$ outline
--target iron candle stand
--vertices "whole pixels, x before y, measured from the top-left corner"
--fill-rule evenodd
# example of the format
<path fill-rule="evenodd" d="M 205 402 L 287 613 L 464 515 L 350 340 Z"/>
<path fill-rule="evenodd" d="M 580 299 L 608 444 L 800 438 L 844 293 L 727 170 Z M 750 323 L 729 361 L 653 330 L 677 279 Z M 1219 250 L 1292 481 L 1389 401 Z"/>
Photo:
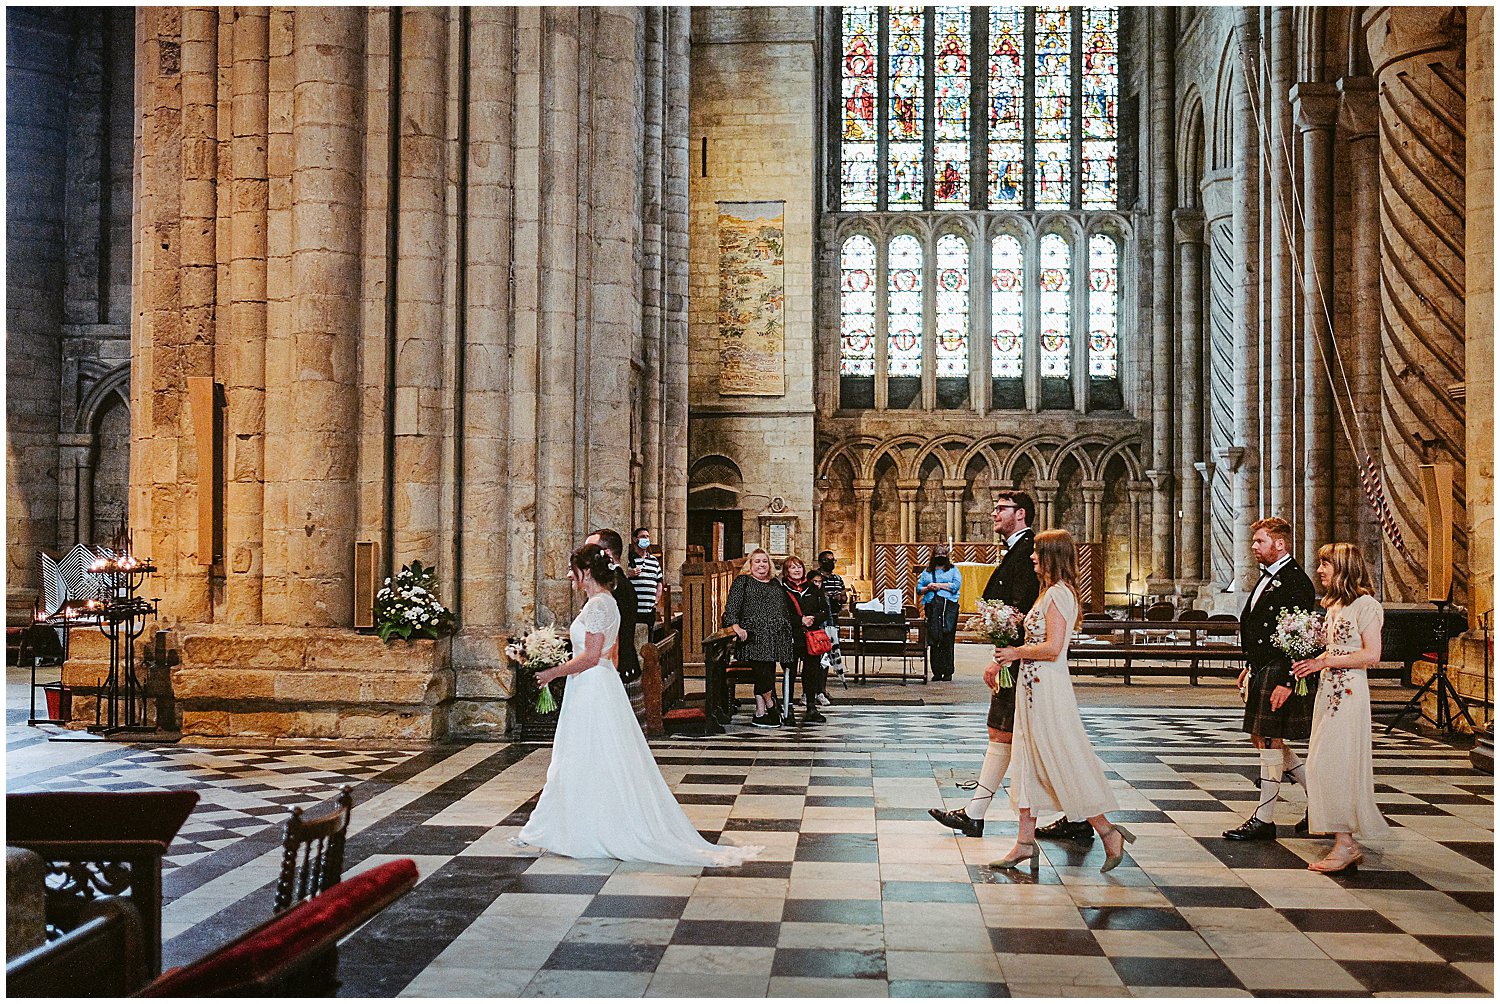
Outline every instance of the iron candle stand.
<path fill-rule="evenodd" d="M 98 700 L 108 704 L 108 709 L 101 719 L 96 710 L 96 723 L 89 731 L 105 734 L 127 731 L 148 732 L 154 728 L 144 722 L 145 694 L 136 672 L 135 643 L 144 631 L 147 618 L 156 616 L 159 601 L 137 595 L 146 578 L 157 570 L 148 558 L 143 561 L 130 554 L 127 548 L 124 553 L 97 561 L 88 569 L 91 574 L 101 576 L 105 582 L 104 599 L 96 602 L 100 630 L 109 640 L 109 672 Z"/>

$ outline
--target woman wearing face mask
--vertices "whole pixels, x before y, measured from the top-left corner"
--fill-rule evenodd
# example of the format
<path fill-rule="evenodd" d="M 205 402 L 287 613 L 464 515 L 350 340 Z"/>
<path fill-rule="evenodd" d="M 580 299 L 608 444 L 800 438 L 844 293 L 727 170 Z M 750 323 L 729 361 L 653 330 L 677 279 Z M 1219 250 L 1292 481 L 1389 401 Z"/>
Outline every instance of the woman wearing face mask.
<path fill-rule="evenodd" d="M 940 545 L 934 549 L 928 568 L 919 577 L 918 592 L 928 624 L 928 641 L 931 652 L 932 673 L 935 681 L 951 681 L 954 671 L 954 650 L 961 584 L 961 574 L 951 564 L 947 548 Z"/>
<path fill-rule="evenodd" d="M 827 719 L 818 709 L 816 697 L 825 687 L 826 669 L 821 660 L 822 653 L 812 654 L 808 651 L 807 632 L 823 632 L 829 618 L 823 589 L 807 577 L 804 563 L 795 556 L 788 556 L 783 563 L 782 586 L 786 589 L 789 612 L 794 621 L 794 635 L 801 666 L 802 686 L 805 705 L 805 723 L 824 723 Z"/>

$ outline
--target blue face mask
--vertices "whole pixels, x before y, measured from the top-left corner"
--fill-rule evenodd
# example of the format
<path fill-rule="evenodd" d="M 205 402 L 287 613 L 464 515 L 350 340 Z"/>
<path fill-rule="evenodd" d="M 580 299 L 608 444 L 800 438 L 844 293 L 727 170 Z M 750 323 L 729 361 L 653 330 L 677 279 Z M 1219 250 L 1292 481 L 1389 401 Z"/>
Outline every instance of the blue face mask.
<path fill-rule="evenodd" d="M 651 539 L 648 537 L 642 537 L 637 539 L 637 545 L 642 549 L 648 549 L 651 545 Z"/>

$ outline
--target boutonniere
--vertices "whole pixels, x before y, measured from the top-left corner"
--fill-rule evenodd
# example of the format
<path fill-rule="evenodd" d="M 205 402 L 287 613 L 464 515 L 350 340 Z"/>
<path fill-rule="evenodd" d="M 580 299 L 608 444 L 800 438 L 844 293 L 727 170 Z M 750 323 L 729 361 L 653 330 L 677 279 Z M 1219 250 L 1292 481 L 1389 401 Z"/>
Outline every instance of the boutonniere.
<path fill-rule="evenodd" d="M 1281 583 L 1279 578 L 1273 578 L 1269 584 L 1268 589 L 1272 589 L 1280 587 Z"/>

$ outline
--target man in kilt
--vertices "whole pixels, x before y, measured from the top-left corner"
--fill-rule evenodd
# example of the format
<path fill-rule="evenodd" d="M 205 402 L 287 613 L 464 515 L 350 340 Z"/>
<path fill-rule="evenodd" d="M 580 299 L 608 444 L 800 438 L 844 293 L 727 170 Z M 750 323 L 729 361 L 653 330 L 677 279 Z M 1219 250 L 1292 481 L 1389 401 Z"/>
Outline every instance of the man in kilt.
<path fill-rule="evenodd" d="M 1035 513 L 1035 502 L 1025 491 L 1000 491 L 992 514 L 995 532 L 1005 540 L 1007 549 L 1003 559 L 991 576 L 983 593 L 985 599 L 1001 601 L 1027 613 L 1035 603 L 1041 589 L 1032 561 L 1034 538 L 1031 526 Z M 995 688 L 987 718 L 989 740 L 974 795 L 967 807 L 954 810 L 932 809 L 928 812 L 941 823 L 968 836 L 982 836 L 984 815 L 993 797 L 999 790 L 1010 761 L 1015 705 L 1015 687 L 996 687 L 999 665 L 992 662 L 985 672 L 985 682 Z M 1012 684 L 1017 674 L 1012 670 Z"/>
<path fill-rule="evenodd" d="M 1288 740 L 1305 741 L 1310 737 L 1315 691 L 1297 697 L 1291 658 L 1272 645 L 1280 614 L 1291 609 L 1315 610 L 1316 594 L 1311 580 L 1289 553 L 1292 529 L 1285 520 L 1272 516 L 1252 523 L 1252 553 L 1264 569 L 1241 614 L 1241 640 L 1248 664 L 1238 680 L 1247 700 L 1243 726 L 1260 752 L 1260 803 L 1250 818 L 1222 835 L 1229 840 L 1276 840 L 1274 811 L 1283 778 L 1288 775 L 1306 789 L 1304 762 L 1287 745 Z M 1294 828 L 1300 834 L 1308 832 L 1306 815 Z"/>

